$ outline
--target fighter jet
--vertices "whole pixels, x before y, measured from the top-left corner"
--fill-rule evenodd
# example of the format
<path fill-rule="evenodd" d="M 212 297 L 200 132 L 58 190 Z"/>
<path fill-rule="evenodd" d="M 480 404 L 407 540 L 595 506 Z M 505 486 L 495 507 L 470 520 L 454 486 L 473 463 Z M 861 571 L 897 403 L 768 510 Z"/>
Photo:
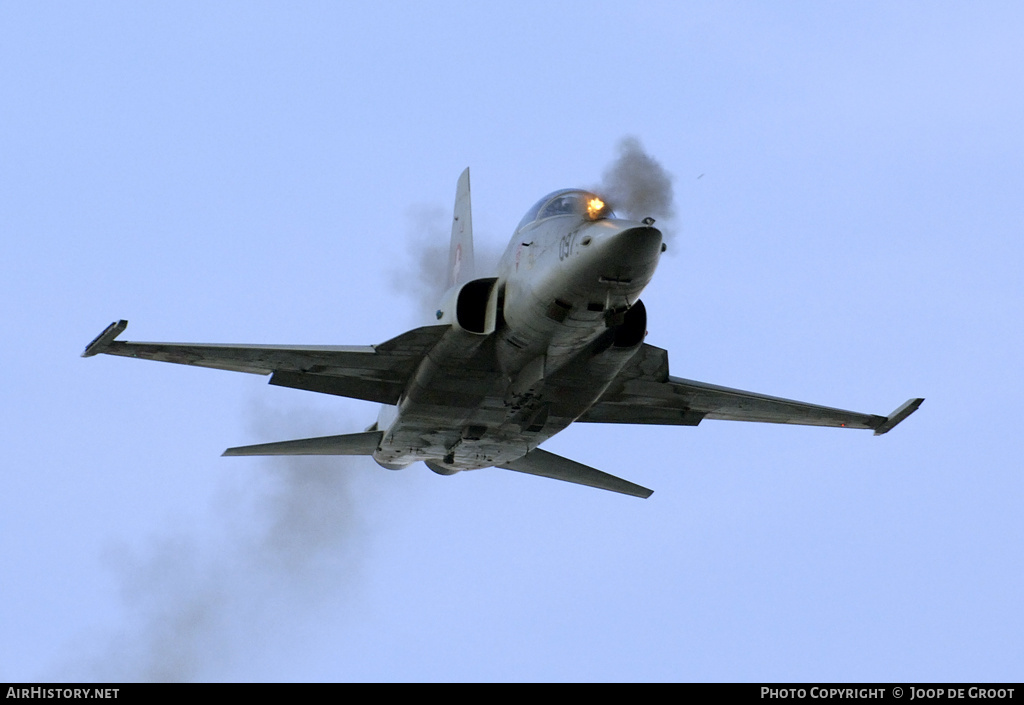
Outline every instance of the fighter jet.
<path fill-rule="evenodd" d="M 869 429 L 884 435 L 919 407 L 923 399 L 911 399 L 887 416 L 858 413 L 759 394 L 670 376 L 667 351 L 646 343 L 647 315 L 639 296 L 651 279 L 666 245 L 652 218 L 637 221 L 618 217 L 600 195 L 581 189 L 561 189 L 542 198 L 521 218 L 493 276 L 475 278 L 469 168 L 458 179 L 447 270 L 448 289 L 436 311 L 436 324 L 411 330 L 376 346 L 291 346 L 126 342 L 115 340 L 128 326 L 124 319 L 111 324 L 86 347 L 82 357 L 107 354 L 267 375 L 270 384 L 382 403 L 376 422 L 363 432 L 228 448 L 226 456 L 305 455 L 368 455 L 385 468 L 398 470 L 420 461 L 442 476 L 491 466 L 647 498 L 651 490 L 538 447 L 574 422 L 698 426 L 705 418 Z"/>

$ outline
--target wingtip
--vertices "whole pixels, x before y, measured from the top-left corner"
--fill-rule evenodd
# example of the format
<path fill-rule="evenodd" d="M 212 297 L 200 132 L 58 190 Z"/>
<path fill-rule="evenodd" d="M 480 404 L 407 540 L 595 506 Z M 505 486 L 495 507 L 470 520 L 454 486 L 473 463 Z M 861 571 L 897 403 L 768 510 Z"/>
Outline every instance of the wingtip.
<path fill-rule="evenodd" d="M 899 407 L 888 416 L 874 431 L 875 436 L 882 435 L 890 431 L 897 425 L 919 408 L 923 402 L 925 398 L 912 398 Z"/>
<path fill-rule="evenodd" d="M 125 330 L 128 324 L 127 320 L 122 319 L 112 323 L 87 345 L 80 357 L 86 358 L 103 353 L 109 346 L 111 342 Z"/>

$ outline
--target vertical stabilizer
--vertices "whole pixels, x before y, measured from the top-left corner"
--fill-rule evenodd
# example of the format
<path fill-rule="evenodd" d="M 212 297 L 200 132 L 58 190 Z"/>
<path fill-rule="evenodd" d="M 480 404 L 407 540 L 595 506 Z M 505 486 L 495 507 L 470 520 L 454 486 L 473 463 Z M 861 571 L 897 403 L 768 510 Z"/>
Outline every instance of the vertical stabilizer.
<path fill-rule="evenodd" d="M 447 288 L 464 283 L 472 279 L 474 275 L 474 255 L 473 246 L 469 167 L 462 172 L 458 180 L 452 227 L 449 257 L 448 279 Z"/>

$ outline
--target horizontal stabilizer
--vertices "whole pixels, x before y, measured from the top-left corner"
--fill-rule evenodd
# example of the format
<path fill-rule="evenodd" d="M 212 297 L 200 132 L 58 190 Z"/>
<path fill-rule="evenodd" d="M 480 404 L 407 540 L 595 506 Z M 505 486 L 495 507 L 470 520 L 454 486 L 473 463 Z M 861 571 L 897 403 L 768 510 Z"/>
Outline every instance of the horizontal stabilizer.
<path fill-rule="evenodd" d="M 260 444 L 230 448 L 224 452 L 222 456 L 266 456 L 289 455 L 372 455 L 377 448 L 383 435 L 380 430 L 360 433 L 330 436 Z"/>
<path fill-rule="evenodd" d="M 888 432 L 920 407 L 924 400 L 923 398 L 910 399 L 889 415 L 874 431 L 874 435 L 881 435 Z"/>
<path fill-rule="evenodd" d="M 572 460 L 540 449 L 534 449 L 515 461 L 499 466 L 504 469 L 565 481 L 643 498 L 648 498 L 654 491 Z"/>

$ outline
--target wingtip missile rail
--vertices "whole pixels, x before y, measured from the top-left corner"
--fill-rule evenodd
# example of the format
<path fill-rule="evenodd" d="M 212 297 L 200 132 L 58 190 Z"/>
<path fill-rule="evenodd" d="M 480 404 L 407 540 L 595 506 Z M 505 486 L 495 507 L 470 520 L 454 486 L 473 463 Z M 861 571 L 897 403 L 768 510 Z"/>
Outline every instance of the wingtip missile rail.
<path fill-rule="evenodd" d="M 885 434 L 919 408 L 925 398 L 914 398 L 907 401 L 888 416 L 874 431 L 875 436 Z"/>
<path fill-rule="evenodd" d="M 118 336 L 127 328 L 128 321 L 123 319 L 112 323 L 91 342 L 86 347 L 81 356 L 84 358 L 91 357 L 104 352 L 114 340 Z"/>

